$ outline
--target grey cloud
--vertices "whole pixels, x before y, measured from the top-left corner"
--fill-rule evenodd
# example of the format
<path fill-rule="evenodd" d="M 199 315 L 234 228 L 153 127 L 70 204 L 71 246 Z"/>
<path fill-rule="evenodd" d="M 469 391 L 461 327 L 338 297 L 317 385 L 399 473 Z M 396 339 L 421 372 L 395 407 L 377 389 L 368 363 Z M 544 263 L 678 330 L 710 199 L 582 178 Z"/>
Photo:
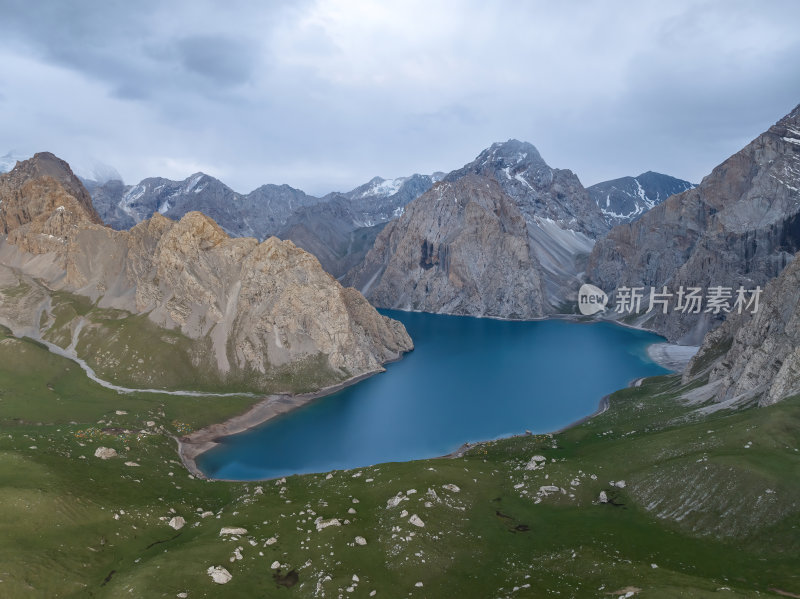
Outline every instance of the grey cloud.
<path fill-rule="evenodd" d="M 214 82 L 224 85 L 237 85 L 246 82 L 253 71 L 255 48 L 241 41 L 229 39 L 221 36 L 207 35 L 195 35 L 181 40 L 178 44 L 182 64 L 189 70 L 208 78 Z"/>
<path fill-rule="evenodd" d="M 357 0 L 329 7 L 329 0 L 299 3 L 129 2 L 0 0 L 0 59 L 5 68 L 0 81 L 0 155 L 12 147 L 59 151 L 65 159 L 98 156 L 115 166 L 129 182 L 153 175 L 184 177 L 197 170 L 209 170 L 242 192 L 265 182 L 288 183 L 314 194 L 353 187 L 377 174 L 386 177 L 459 168 L 492 142 L 514 137 L 533 142 L 551 165 L 574 170 L 585 184 L 653 169 L 694 181 L 800 102 L 800 80 L 795 74 L 800 53 L 800 2 L 678 1 L 668 3 L 642 2 L 612 11 L 606 2 L 588 1 L 568 10 L 552 3 L 462 2 L 456 12 L 430 2 L 377 3 L 360 12 Z"/>

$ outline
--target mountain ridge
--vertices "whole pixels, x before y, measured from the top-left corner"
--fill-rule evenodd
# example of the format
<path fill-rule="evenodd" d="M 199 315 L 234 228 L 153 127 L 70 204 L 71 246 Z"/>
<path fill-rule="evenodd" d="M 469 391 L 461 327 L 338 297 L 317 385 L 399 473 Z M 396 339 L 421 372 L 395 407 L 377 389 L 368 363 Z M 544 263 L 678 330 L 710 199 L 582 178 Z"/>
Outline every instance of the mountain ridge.
<path fill-rule="evenodd" d="M 252 238 L 231 238 L 211 217 L 192 211 L 176 222 L 158 213 L 127 231 L 115 231 L 99 223 L 98 214 L 71 195 L 58 180 L 77 181 L 66 163 L 51 160 L 52 155 L 39 154 L 0 178 L 0 221 L 8 235 L 0 244 L 0 266 L 5 284 L 0 321 L 17 333 L 48 336 L 74 348 L 96 367 L 127 378 L 126 383 L 153 385 L 148 377 L 149 353 L 170 352 L 185 356 L 194 377 L 214 385 L 233 384 L 256 390 L 274 389 L 283 379 L 295 385 L 301 377 L 314 376 L 319 387 L 377 370 L 414 346 L 402 325 L 377 313 L 356 291 L 345 289 L 323 271 L 316 258 L 289 242 L 272 237 L 261 243 Z M 121 348 L 136 344 L 143 334 L 153 340 L 145 354 L 138 354 L 143 365 L 121 371 L 112 364 L 126 359 Z M 80 309 L 93 317 L 74 312 L 80 296 L 88 299 L 92 307 Z M 52 165 L 62 168 L 61 177 L 53 177 Z M 41 161 L 51 170 L 39 177 Z M 162 336 L 171 330 L 171 342 Z"/>

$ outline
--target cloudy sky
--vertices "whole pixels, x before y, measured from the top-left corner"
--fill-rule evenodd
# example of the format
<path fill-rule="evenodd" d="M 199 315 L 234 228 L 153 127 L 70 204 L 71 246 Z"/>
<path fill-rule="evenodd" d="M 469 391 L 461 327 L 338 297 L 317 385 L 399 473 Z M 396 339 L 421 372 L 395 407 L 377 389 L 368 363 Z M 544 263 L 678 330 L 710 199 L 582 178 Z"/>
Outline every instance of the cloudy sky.
<path fill-rule="evenodd" d="M 407 0 L 389 1 L 333 0 L 283 2 L 123 1 L 0 0 L 0 155 L 12 149 L 22 154 L 51 150 L 87 174 L 97 162 L 114 166 L 129 184 L 153 175 L 181 179 L 198 170 L 217 176 L 238 191 L 246 192 L 263 183 L 287 183 L 315 194 L 350 189 L 376 175 L 391 177 L 459 168 L 494 141 L 515 138 L 532 142 L 551 166 L 574 170 L 585 184 L 654 169 L 695 182 L 800 102 L 800 1 L 535 1 Z"/>

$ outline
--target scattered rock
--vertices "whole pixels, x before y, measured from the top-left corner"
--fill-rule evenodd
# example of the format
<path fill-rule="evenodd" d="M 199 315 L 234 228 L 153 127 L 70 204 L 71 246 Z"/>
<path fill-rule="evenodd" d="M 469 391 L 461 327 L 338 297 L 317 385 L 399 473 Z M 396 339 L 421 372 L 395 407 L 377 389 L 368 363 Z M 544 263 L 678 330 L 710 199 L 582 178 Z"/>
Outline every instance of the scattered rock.
<path fill-rule="evenodd" d="M 121 410 L 117 410 L 116 409 L 115 414 L 119 416 L 128 414 L 127 413 L 127 411 Z"/>
<path fill-rule="evenodd" d="M 276 560 L 271 565 L 271 569 L 275 570 L 280 569 L 280 562 Z"/>
<path fill-rule="evenodd" d="M 334 518 L 328 520 L 324 520 L 319 516 L 315 521 L 317 531 L 321 531 L 325 528 L 332 526 L 341 526 L 340 519 Z"/>
<path fill-rule="evenodd" d="M 601 491 L 598 499 L 599 503 L 604 503 L 602 504 L 608 503 L 608 499 L 607 495 L 605 491 Z"/>
<path fill-rule="evenodd" d="M 355 542 L 357 545 L 364 546 L 368 543 L 367 542 L 365 538 L 361 536 L 356 536 L 355 538 Z"/>
<path fill-rule="evenodd" d="M 409 519 L 409 523 L 413 525 L 421 528 L 425 526 L 424 522 L 415 514 L 413 514 Z"/>
<path fill-rule="evenodd" d="M 402 501 L 406 499 L 407 498 L 402 495 L 402 493 L 390 498 L 387 502 L 387 508 L 392 508 L 397 506 Z"/>
<path fill-rule="evenodd" d="M 176 516 L 171 518 L 169 522 L 169 526 L 176 530 L 181 529 L 186 523 L 185 519 L 180 516 Z"/>
<path fill-rule="evenodd" d="M 228 570 L 223 567 L 219 566 L 212 566 L 207 569 L 207 573 L 212 579 L 215 583 L 220 584 L 225 584 L 229 582 L 232 578 L 232 576 Z"/>
<path fill-rule="evenodd" d="M 268 539 L 267 538 L 266 545 L 270 546 L 278 542 L 276 537 L 272 537 Z"/>
<path fill-rule="evenodd" d="M 95 457 L 105 460 L 117 457 L 117 453 L 115 449 L 111 448 L 103 447 L 98 447 L 94 453 Z"/>
<path fill-rule="evenodd" d="M 615 486 L 618 488 L 625 488 L 626 486 L 626 481 L 624 480 L 620 480 L 615 483 Z"/>
<path fill-rule="evenodd" d="M 248 533 L 247 529 L 239 527 L 222 527 L 220 531 L 220 536 L 229 535 L 244 535 Z"/>
<path fill-rule="evenodd" d="M 444 484 L 443 486 L 442 484 L 442 488 L 451 492 L 457 493 L 460 492 L 460 489 L 457 485 L 453 484 Z"/>
<path fill-rule="evenodd" d="M 134 467 L 138 467 L 141 465 L 136 462 L 132 461 L 128 461 L 124 463 L 125 466 Z"/>
<path fill-rule="evenodd" d="M 545 466 L 546 461 L 546 457 L 539 455 L 534 455 L 525 466 L 525 470 L 536 470 L 541 468 Z"/>

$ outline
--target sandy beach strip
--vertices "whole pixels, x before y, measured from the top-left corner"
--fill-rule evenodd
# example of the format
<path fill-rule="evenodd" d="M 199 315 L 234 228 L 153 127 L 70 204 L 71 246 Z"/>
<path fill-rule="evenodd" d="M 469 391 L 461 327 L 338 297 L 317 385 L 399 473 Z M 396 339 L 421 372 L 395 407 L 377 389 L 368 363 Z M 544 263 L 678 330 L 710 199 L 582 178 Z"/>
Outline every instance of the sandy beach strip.
<path fill-rule="evenodd" d="M 244 413 L 231 418 L 222 423 L 216 423 L 179 438 L 175 437 L 178 447 L 178 452 L 185 467 L 195 476 L 203 479 L 208 478 L 199 469 L 195 460 L 198 456 L 219 444 L 221 438 L 240 433 L 258 426 L 278 416 L 294 410 L 311 402 L 344 389 L 384 370 L 380 369 L 359 375 L 337 384 L 312 392 L 294 395 L 288 393 L 269 395 L 254 405 Z"/>

